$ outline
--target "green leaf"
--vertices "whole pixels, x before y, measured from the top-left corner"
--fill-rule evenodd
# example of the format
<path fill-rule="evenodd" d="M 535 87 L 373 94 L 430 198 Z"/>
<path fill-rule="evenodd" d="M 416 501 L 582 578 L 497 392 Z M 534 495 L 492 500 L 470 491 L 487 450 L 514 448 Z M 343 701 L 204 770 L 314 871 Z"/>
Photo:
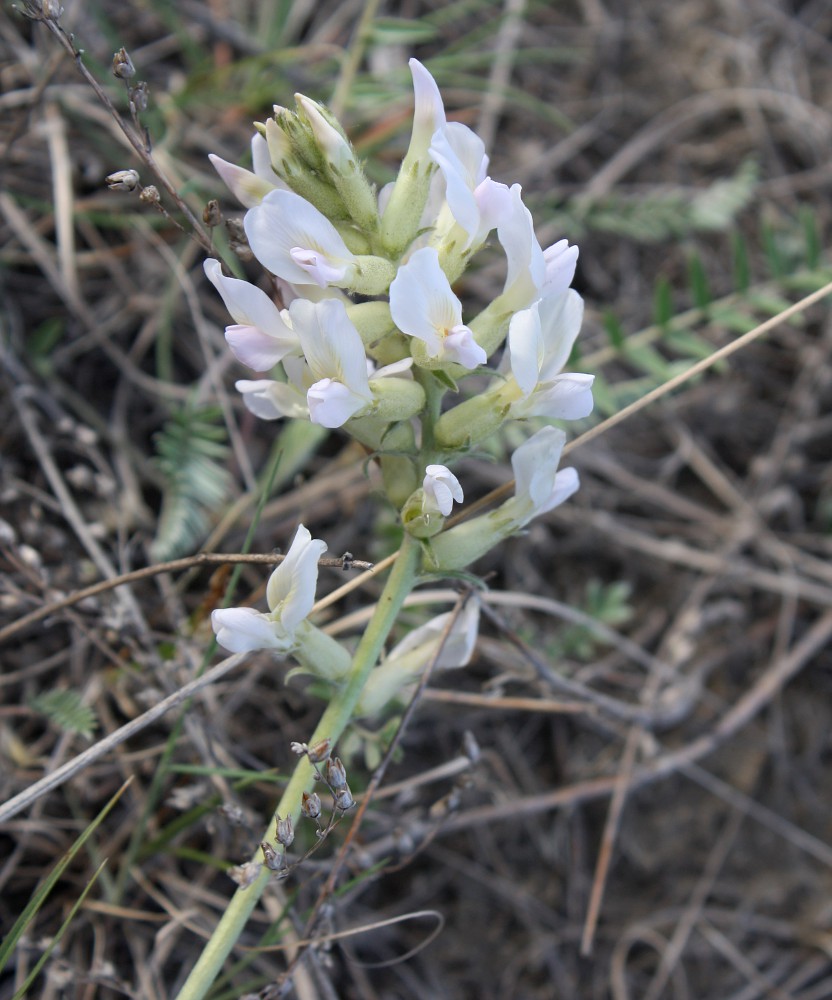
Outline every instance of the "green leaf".
<path fill-rule="evenodd" d="M 187 408 L 174 415 L 156 437 L 157 463 L 166 481 L 156 538 L 151 547 L 152 558 L 161 562 L 194 551 L 208 529 L 212 516 L 220 510 L 230 491 L 231 477 L 226 465 L 228 454 L 225 428 L 219 422 L 222 416 L 218 408 Z"/>
<path fill-rule="evenodd" d="M 81 694 L 73 689 L 46 691 L 31 700 L 30 705 L 33 709 L 47 716 L 49 720 L 65 732 L 78 733 L 89 739 L 98 725 L 96 714 L 90 706 L 83 704 Z"/>
<path fill-rule="evenodd" d="M 625 334 L 624 330 L 616 316 L 610 310 L 605 308 L 602 313 L 602 324 L 612 346 L 619 350 L 623 347 L 625 340 Z"/>
<path fill-rule="evenodd" d="M 378 17 L 373 20 L 370 35 L 372 44 L 379 45 L 402 45 L 411 46 L 431 41 L 437 36 L 437 28 L 423 19 L 417 20 L 393 17 Z"/>
<path fill-rule="evenodd" d="M 692 254 L 689 260 L 689 278 L 693 301 L 696 307 L 706 312 L 712 300 L 705 270 L 701 259 L 698 254 Z"/>
<path fill-rule="evenodd" d="M 666 328 L 674 314 L 671 285 L 667 278 L 661 277 L 657 282 L 654 291 L 654 321 L 659 327 Z"/>

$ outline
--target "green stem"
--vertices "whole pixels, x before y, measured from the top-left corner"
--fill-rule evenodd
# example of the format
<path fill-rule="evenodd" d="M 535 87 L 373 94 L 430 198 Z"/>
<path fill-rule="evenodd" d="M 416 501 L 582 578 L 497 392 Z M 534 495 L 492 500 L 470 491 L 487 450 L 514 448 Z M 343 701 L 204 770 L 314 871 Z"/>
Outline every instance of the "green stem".
<path fill-rule="evenodd" d="M 307 742 L 313 744 L 328 737 L 335 742 L 348 724 L 369 675 L 376 662 L 404 601 L 412 589 L 418 567 L 420 548 L 417 541 L 406 535 L 372 618 L 357 648 L 346 684 L 336 692 L 325 710 L 315 731 Z M 201 1000 L 206 994 L 220 971 L 225 959 L 239 938 L 249 917 L 271 877 L 271 872 L 264 868 L 255 882 L 245 888 L 239 888 L 230 901 L 219 923 L 179 994 L 177 1000 Z M 306 757 L 300 760 L 284 792 L 275 814 L 299 818 L 302 793 L 312 787 L 313 771 Z M 273 841 L 273 820 L 262 839 Z M 263 860 L 259 849 L 255 860 Z"/>

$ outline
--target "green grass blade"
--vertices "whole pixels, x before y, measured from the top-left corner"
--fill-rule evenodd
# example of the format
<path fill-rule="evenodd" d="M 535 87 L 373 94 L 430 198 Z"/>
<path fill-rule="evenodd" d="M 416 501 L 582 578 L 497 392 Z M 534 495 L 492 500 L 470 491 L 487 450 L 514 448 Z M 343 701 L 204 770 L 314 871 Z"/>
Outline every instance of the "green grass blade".
<path fill-rule="evenodd" d="M 53 952 L 57 947 L 77 912 L 107 863 L 107 859 L 104 859 L 95 872 L 78 899 L 74 904 L 66 918 L 52 939 L 50 943 L 20 988 L 14 995 L 12 1000 L 21 1000 L 25 997 L 28 990 Z"/>
<path fill-rule="evenodd" d="M 7 935 L 0 944 L 0 972 L 5 967 L 21 936 L 34 918 L 55 885 L 67 867 L 114 806 L 133 779 L 129 778 L 119 789 L 96 817 L 80 835 L 41 885 L 18 918 Z"/>

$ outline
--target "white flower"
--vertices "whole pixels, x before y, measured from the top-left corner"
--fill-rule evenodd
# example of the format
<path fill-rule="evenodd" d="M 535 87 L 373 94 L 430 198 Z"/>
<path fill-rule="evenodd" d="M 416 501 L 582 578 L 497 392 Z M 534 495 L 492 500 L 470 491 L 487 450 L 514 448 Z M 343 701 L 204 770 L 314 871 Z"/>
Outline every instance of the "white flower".
<path fill-rule="evenodd" d="M 298 389 L 297 384 L 291 377 L 290 368 L 294 371 L 299 367 L 306 368 L 301 358 L 286 358 L 283 363 L 290 380 L 287 384 L 272 379 L 242 380 L 235 381 L 235 386 L 242 395 L 244 404 L 248 410 L 260 419 L 273 420 L 284 418 L 309 418 L 309 412 L 305 392 Z"/>
<path fill-rule="evenodd" d="M 411 58 L 408 64 L 410 68 L 413 82 L 415 103 L 411 137 L 404 163 L 409 165 L 413 161 L 421 159 L 427 152 L 434 134 L 447 123 L 441 94 L 435 81 L 427 69 L 416 58 Z"/>
<path fill-rule="evenodd" d="M 372 671 L 360 699 L 357 710 L 360 715 L 374 716 L 405 687 L 418 679 L 432 659 L 443 636 L 452 612 L 437 616 L 409 633 L 404 640 L 395 646 L 381 664 Z M 479 622 L 479 600 L 472 596 L 454 622 L 437 658 L 434 669 L 452 669 L 467 666 L 476 646 Z"/>
<path fill-rule="evenodd" d="M 209 154 L 209 159 L 220 176 L 232 193 L 244 207 L 250 208 L 260 204 L 265 196 L 272 190 L 285 187 L 272 168 L 268 147 L 265 139 L 257 132 L 253 137 L 251 143 L 253 172 L 224 160 L 215 154 Z"/>
<path fill-rule="evenodd" d="M 496 227 L 508 205 L 510 194 L 506 185 L 495 182 L 486 176 L 488 160 L 482 140 L 462 123 L 451 122 L 436 132 L 432 138 L 429 155 L 439 167 L 445 181 L 445 199 L 453 221 L 461 227 L 467 237 L 462 249 L 481 245 L 490 231 Z M 444 229 L 441 219 L 436 227 L 440 230 Z"/>
<path fill-rule="evenodd" d="M 470 660 L 476 644 L 479 622 L 479 601 L 473 595 L 457 617 L 435 664 L 435 669 L 451 669 L 466 666 Z M 415 652 L 421 661 L 419 672 L 426 666 L 435 651 L 438 644 L 453 613 L 447 612 L 432 619 L 408 633 L 406 637 L 391 650 L 384 663 L 399 661 L 406 657 L 410 659 Z"/>
<path fill-rule="evenodd" d="M 290 313 L 309 371 L 311 382 L 307 387 L 307 401 L 311 421 L 327 427 L 339 427 L 361 410 L 373 403 L 373 396 L 369 385 L 364 347 L 360 335 L 348 317 L 343 303 L 332 298 L 316 303 L 297 298 L 290 306 Z"/>
<path fill-rule="evenodd" d="M 451 513 L 453 502 L 461 503 L 464 499 L 462 487 L 457 478 L 444 465 L 432 464 L 426 467 L 426 473 L 422 486 L 425 496 L 423 507 L 424 512 L 437 511 L 445 518 Z"/>
<path fill-rule="evenodd" d="M 423 342 L 427 357 L 444 362 L 457 362 L 470 370 L 487 361 L 487 354 L 476 342 L 470 329 L 462 323 L 461 303 L 452 290 L 446 276 L 440 267 L 437 250 L 426 246 L 412 254 L 406 264 L 400 268 L 390 287 L 390 307 L 393 321 L 402 332 Z"/>
<path fill-rule="evenodd" d="M 570 286 L 574 277 L 579 251 L 578 246 L 570 246 L 565 238 L 544 250 L 545 272 L 544 280 L 540 290 L 541 297 L 545 298 L 560 296 Z"/>
<path fill-rule="evenodd" d="M 562 503 L 580 487 L 577 470 L 571 467 L 558 471 L 559 460 L 565 441 L 564 431 L 551 427 L 544 427 L 515 450 L 511 460 L 515 481 L 515 496 L 503 504 L 499 511 L 500 515 L 510 517 L 513 521 L 513 531 L 523 527 L 535 517 L 547 512 Z"/>
<path fill-rule="evenodd" d="M 328 284 L 348 284 L 357 264 L 354 257 L 331 222 L 309 202 L 293 192 L 274 190 L 265 197 L 260 205 L 248 210 L 244 220 L 244 227 L 252 250 L 259 261 L 273 273 L 287 281 L 298 284 L 314 283 L 324 288 Z"/>
<path fill-rule="evenodd" d="M 509 327 L 508 342 L 512 375 L 523 396 L 511 403 L 510 416 L 519 419 L 538 416 L 562 419 L 577 419 L 590 415 L 593 405 L 591 386 L 595 377 L 585 374 L 561 373 L 580 329 L 583 313 L 583 300 L 571 289 L 561 295 L 539 300 L 513 316 Z"/>
<path fill-rule="evenodd" d="M 236 325 L 226 327 L 225 336 L 233 354 L 240 362 L 256 371 L 268 371 L 288 354 L 299 350 L 299 341 L 287 320 L 289 314 L 283 314 L 265 292 L 244 280 L 223 276 L 220 261 L 209 259 L 204 262 L 204 272 L 220 294 Z"/>
<path fill-rule="evenodd" d="M 510 190 L 510 196 L 500 216 L 497 228 L 498 238 L 504 249 L 507 260 L 507 275 L 503 291 L 507 304 L 516 309 L 525 309 L 540 297 L 546 298 L 559 295 L 569 287 L 574 276 L 579 248 L 569 246 L 567 240 L 562 240 L 542 251 L 536 236 L 531 215 L 522 201 L 520 185 L 514 184 Z"/>
<path fill-rule="evenodd" d="M 269 577 L 266 594 L 270 613 L 264 614 L 249 608 L 234 608 L 215 610 L 212 614 L 212 625 L 220 645 L 234 653 L 268 648 L 283 652 L 290 650 L 295 643 L 294 632 L 307 617 L 314 603 L 318 569 L 317 562 L 326 550 L 326 542 L 312 539 L 309 530 L 300 524 L 285 558 Z"/>

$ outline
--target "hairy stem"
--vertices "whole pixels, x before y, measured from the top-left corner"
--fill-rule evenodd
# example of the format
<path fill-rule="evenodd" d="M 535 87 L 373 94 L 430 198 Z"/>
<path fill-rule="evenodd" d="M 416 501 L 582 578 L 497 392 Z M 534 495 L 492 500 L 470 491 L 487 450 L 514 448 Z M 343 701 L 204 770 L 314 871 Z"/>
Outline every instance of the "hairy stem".
<path fill-rule="evenodd" d="M 373 616 L 357 648 L 348 678 L 344 686 L 337 691 L 325 710 L 315 731 L 308 740 L 310 745 L 328 737 L 335 743 L 349 722 L 370 672 L 375 665 L 404 600 L 412 590 L 419 562 L 419 543 L 406 535 Z M 229 953 L 241 934 L 249 917 L 271 877 L 271 872 L 264 868 L 255 882 L 248 887 L 238 889 L 179 994 L 177 1000 L 200 1000 L 206 995 Z M 311 787 L 314 773 L 306 757 L 299 761 L 276 810 L 276 815 L 299 818 L 302 793 Z M 271 841 L 275 823 L 272 819 L 263 839 Z M 259 849 L 255 860 L 263 860 Z"/>

